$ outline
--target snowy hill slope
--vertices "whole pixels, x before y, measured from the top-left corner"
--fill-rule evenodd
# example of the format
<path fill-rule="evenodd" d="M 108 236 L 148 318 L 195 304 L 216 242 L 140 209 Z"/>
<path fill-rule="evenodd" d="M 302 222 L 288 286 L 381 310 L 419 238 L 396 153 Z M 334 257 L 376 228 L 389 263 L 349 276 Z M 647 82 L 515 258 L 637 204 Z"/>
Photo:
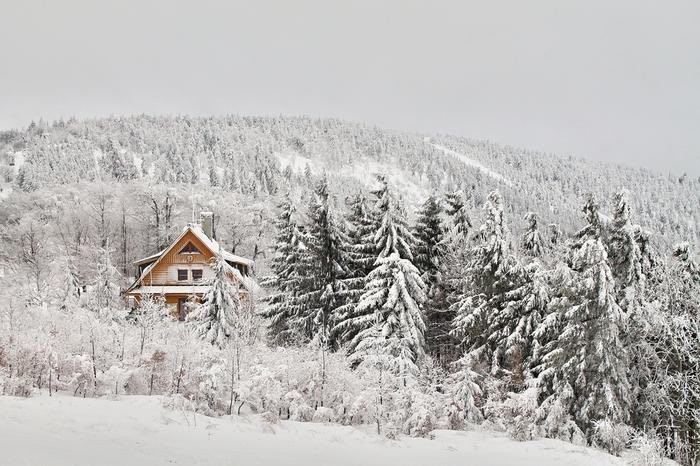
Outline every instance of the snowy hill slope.
<path fill-rule="evenodd" d="M 490 177 L 505 184 L 511 188 L 514 184 L 508 179 L 477 161 L 470 158 L 463 154 L 457 152 L 439 144 L 431 143 L 430 138 L 426 138 L 426 142 L 430 144 L 437 149 L 448 155 L 452 156 L 469 167 L 475 168 Z"/>
<path fill-rule="evenodd" d="M 18 131 L 0 132 L 0 173 L 19 189 L 30 193 L 52 186 L 101 180 L 127 184 L 144 181 L 150 184 L 215 186 L 227 192 L 235 192 L 252 199 L 283 194 L 291 189 L 308 190 L 309 184 L 302 174 L 307 165 L 315 175 L 328 172 L 332 191 L 341 199 L 373 184 L 373 172 L 384 172 L 395 178 L 391 180 L 413 208 L 430 192 L 440 193 L 460 189 L 468 193 L 473 207 L 480 208 L 490 190 L 500 189 L 505 199 L 514 229 L 524 228 L 523 217 L 530 210 L 541 215 L 542 225 L 554 222 L 568 232 L 578 229 L 583 195 L 592 191 L 604 206 L 621 186 L 629 189 L 636 222 L 655 233 L 658 240 L 669 248 L 674 242 L 700 239 L 700 179 L 547 154 L 455 136 L 402 133 L 345 121 L 302 117 L 251 117 L 231 116 L 215 118 L 141 116 L 79 121 L 73 120 L 37 125 Z"/>
<path fill-rule="evenodd" d="M 44 395 L 26 399 L 0 396 L 0 465 L 75 466 L 100 464 L 104 466 L 215 465 L 393 465 L 514 465 L 524 466 L 585 465 L 622 465 L 625 461 L 594 449 L 581 447 L 554 440 L 515 442 L 497 434 L 478 432 L 437 431 L 435 440 L 410 438 L 393 441 L 376 436 L 373 432 L 355 427 L 284 421 L 274 425 L 267 424 L 252 416 L 215 419 L 162 408 L 160 397 L 126 396 L 117 401 L 102 399 L 85 399 L 66 396 L 48 397 Z"/>

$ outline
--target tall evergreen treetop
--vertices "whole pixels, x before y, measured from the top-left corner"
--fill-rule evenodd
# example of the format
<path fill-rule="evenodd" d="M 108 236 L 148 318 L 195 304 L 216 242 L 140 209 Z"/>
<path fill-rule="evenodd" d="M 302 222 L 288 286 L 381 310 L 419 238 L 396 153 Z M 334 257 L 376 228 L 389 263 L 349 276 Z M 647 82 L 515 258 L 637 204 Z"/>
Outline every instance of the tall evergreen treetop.
<path fill-rule="evenodd" d="M 274 342 L 279 343 L 288 342 L 295 335 L 302 335 L 301 329 L 293 322 L 300 310 L 300 305 L 297 298 L 298 293 L 304 283 L 304 275 L 302 257 L 305 251 L 304 236 L 295 218 L 296 210 L 288 195 L 279 206 L 280 212 L 275 224 L 277 232 L 274 247 L 275 251 L 270 263 L 273 274 L 262 283 L 273 288 L 277 291 L 264 298 L 269 305 L 262 315 L 270 319 L 269 328 L 270 335 Z"/>
<path fill-rule="evenodd" d="M 613 194 L 613 215 L 608 242 L 608 250 L 609 260 L 618 291 L 619 299 L 621 303 L 628 303 L 635 299 L 634 294 L 636 288 L 643 286 L 642 261 L 641 251 L 635 238 L 634 228 L 630 220 L 630 210 L 627 191 L 623 190 Z M 627 308 L 627 304 L 622 305 Z"/>
<path fill-rule="evenodd" d="M 465 243 L 466 243 L 469 233 L 473 227 L 471 219 L 469 215 L 466 196 L 461 189 L 445 195 L 445 201 L 447 205 L 445 212 L 452 220 L 452 225 L 451 232 Z"/>
<path fill-rule="evenodd" d="M 538 217 L 536 213 L 532 212 L 528 212 L 525 216 L 525 219 L 528 224 L 525 232 L 522 238 L 522 245 L 524 250 L 530 255 L 534 257 L 540 257 L 544 252 L 544 241 L 540 233 L 538 225 Z"/>
<path fill-rule="evenodd" d="M 430 195 L 419 210 L 415 230 L 415 248 L 413 262 L 420 272 L 424 281 L 430 290 L 439 282 L 441 260 L 445 256 L 447 247 L 445 240 L 445 230 L 442 219 L 443 210 L 439 200 L 436 196 Z"/>
<path fill-rule="evenodd" d="M 588 239 L 596 239 L 603 238 L 605 234 L 605 220 L 600 213 L 600 206 L 594 195 L 589 193 L 586 197 L 582 210 L 588 224 L 574 235 L 577 240 L 578 241 L 574 244 L 579 247 Z"/>
<path fill-rule="evenodd" d="M 375 204 L 374 210 L 378 220 L 378 227 L 374 236 L 374 242 L 378 258 L 387 257 L 395 252 L 402 258 L 413 261 L 413 256 L 411 246 L 414 242 L 414 238 L 407 225 L 406 216 L 403 206 L 394 195 L 389 188 L 388 182 L 384 176 L 378 175 L 378 180 L 381 184 L 379 188 L 373 192 L 377 200 Z"/>
<path fill-rule="evenodd" d="M 305 280 L 298 296 L 302 311 L 304 326 L 309 337 L 320 336 L 323 341 L 331 345 L 335 343 L 328 341 L 330 330 L 337 318 L 337 309 L 344 304 L 342 280 L 350 274 L 348 268 L 351 263 L 349 238 L 345 232 L 342 222 L 334 213 L 330 203 L 331 198 L 329 194 L 327 181 L 324 176 L 316 187 L 310 204 L 306 248 L 301 259 L 304 268 Z"/>

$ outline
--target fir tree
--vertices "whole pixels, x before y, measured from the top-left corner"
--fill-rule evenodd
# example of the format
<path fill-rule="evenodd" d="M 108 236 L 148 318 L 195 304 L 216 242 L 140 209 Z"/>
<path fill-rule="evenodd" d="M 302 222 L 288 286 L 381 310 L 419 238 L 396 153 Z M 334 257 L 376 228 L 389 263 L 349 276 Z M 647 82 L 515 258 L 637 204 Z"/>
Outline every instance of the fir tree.
<path fill-rule="evenodd" d="M 233 274 L 232 269 L 218 253 L 212 260 L 212 267 L 214 275 L 209 284 L 209 288 L 203 297 L 203 302 L 199 305 L 187 316 L 187 320 L 192 323 L 196 334 L 203 340 L 221 348 L 225 346 L 230 336 L 234 334 L 236 327 L 240 308 L 238 287 L 232 283 L 230 278 Z"/>
<path fill-rule="evenodd" d="M 421 273 L 423 280 L 428 287 L 430 293 L 440 280 L 441 261 L 446 253 L 445 230 L 442 220 L 443 209 L 437 196 L 431 195 L 426 200 L 419 211 L 414 231 L 415 243 L 413 263 Z"/>
<path fill-rule="evenodd" d="M 350 343 L 351 358 L 359 361 L 376 351 L 391 357 L 391 367 L 397 375 L 404 377 L 417 374 L 417 364 L 425 353 L 425 343 L 424 338 L 425 326 L 422 305 L 425 300 L 425 285 L 421 279 L 418 271 L 409 260 L 401 258 L 397 252 L 392 252 L 389 256 L 378 259 L 374 270 L 369 274 L 366 289 L 357 307 L 356 327 L 364 327 Z"/>
<path fill-rule="evenodd" d="M 445 292 L 442 274 L 445 268 L 443 262 L 447 255 L 448 246 L 447 239 L 447 232 L 442 219 L 443 210 L 439 199 L 432 194 L 423 204 L 419 211 L 415 229 L 415 244 L 414 263 L 420 272 L 428 291 L 428 299 L 425 304 L 425 311 L 428 324 L 427 337 L 428 346 L 439 361 L 445 361 L 447 351 L 442 345 L 446 344 L 445 335 L 449 330 L 449 323 L 451 316 L 446 315 L 444 311 L 447 307 L 445 300 Z"/>
<path fill-rule="evenodd" d="M 555 223 L 548 224 L 549 236 L 550 245 L 554 246 L 558 245 L 562 241 L 563 233 L 559 225 Z"/>
<path fill-rule="evenodd" d="M 367 278 L 365 289 L 353 313 L 344 324 L 356 334 L 348 346 L 353 358 L 359 361 L 378 348 L 386 354 L 390 355 L 395 364 L 393 368 L 402 375 L 416 372 L 416 364 L 425 353 L 425 322 L 422 306 L 426 299 L 426 287 L 417 268 L 411 262 L 412 254 L 404 235 L 410 235 L 401 214 L 402 208 L 389 192 L 386 182 L 382 178 L 382 187 L 376 193 L 380 227 L 373 238 L 378 257 L 374 264 L 374 268 Z"/>
<path fill-rule="evenodd" d="M 503 202 L 500 193 L 495 191 L 490 193 L 486 204 L 487 216 L 485 223 L 480 228 L 476 239 L 478 244 L 472 248 L 465 273 L 465 286 L 463 295 L 452 307 L 455 317 L 453 324 L 453 334 L 460 339 L 472 362 L 480 364 L 491 360 L 495 350 L 486 331 L 489 326 L 489 321 L 499 310 L 504 300 L 504 294 L 512 289 L 511 281 L 517 264 L 513 256 L 509 254 L 506 236 L 507 231 L 503 221 Z M 492 371 L 496 371 L 501 364 L 500 359 L 492 366 Z"/>
<path fill-rule="evenodd" d="M 528 224 L 525 232 L 522 238 L 522 246 L 526 253 L 534 257 L 540 257 L 544 252 L 544 241 L 538 229 L 538 217 L 536 213 L 532 212 L 528 212 L 525 216 L 525 219 Z"/>
<path fill-rule="evenodd" d="M 365 196 L 360 194 L 351 199 L 350 210 L 346 223 L 349 227 L 348 235 L 350 244 L 348 255 L 347 277 L 343 281 L 343 292 L 344 304 L 337 309 L 337 323 L 332 330 L 331 337 L 338 340 L 341 345 L 353 339 L 359 329 L 351 327 L 347 325 L 354 313 L 365 286 L 366 278 L 372 270 L 377 256 L 374 241 L 374 234 L 377 228 L 378 221 L 369 208 Z"/>
<path fill-rule="evenodd" d="M 345 296 L 342 280 L 348 276 L 348 267 L 351 261 L 349 255 L 350 244 L 341 222 L 337 218 L 330 204 L 327 180 L 323 177 L 315 190 L 309 210 L 309 221 L 306 246 L 301 258 L 301 263 L 304 269 L 304 278 L 297 297 L 300 307 L 301 323 L 308 338 L 319 337 L 323 345 L 334 347 L 337 342 L 330 340 L 330 331 L 337 321 L 338 313 L 337 309 L 343 305 Z"/>
<path fill-rule="evenodd" d="M 209 170 L 208 168 L 209 182 L 210 186 L 215 187 L 219 186 L 221 184 L 219 178 L 218 170 L 215 164 L 213 159 L 209 159 Z"/>
<path fill-rule="evenodd" d="M 607 419 L 617 423 L 626 423 L 629 419 L 630 387 L 627 374 L 628 357 L 621 336 L 624 325 L 624 315 L 615 298 L 615 284 L 602 240 L 589 237 L 574 254 L 572 279 L 562 285 L 566 288 L 559 291 L 566 299 L 556 299 L 551 307 L 553 313 L 548 315 L 538 333 L 554 332 L 557 336 L 544 347 L 543 365 L 540 380 L 541 387 L 550 386 L 551 390 L 544 402 L 546 406 L 563 405 L 590 440 L 595 421 Z M 588 216 L 589 221 L 595 221 L 595 216 Z M 594 226 L 589 223 L 590 231 L 594 231 Z M 567 392 L 573 395 L 562 398 Z"/>
<path fill-rule="evenodd" d="M 697 464 L 700 460 L 700 312 L 700 266 L 693 260 L 691 246 L 685 242 L 675 245 L 673 254 L 675 259 L 669 270 L 667 280 L 667 290 L 663 305 L 668 323 L 668 327 L 662 338 L 658 340 L 658 349 L 664 362 L 663 369 L 667 384 L 670 406 L 671 424 L 675 433 L 673 448 L 675 458 L 684 464 Z"/>
<path fill-rule="evenodd" d="M 374 237 L 374 243 L 378 258 L 387 257 L 396 252 L 401 258 L 413 261 L 413 255 L 410 249 L 415 240 L 407 225 L 405 212 L 402 203 L 397 200 L 390 189 L 386 177 L 380 174 L 377 178 L 380 183 L 380 187 L 372 192 L 377 200 L 374 207 L 374 214 L 379 221 Z"/>
<path fill-rule="evenodd" d="M 608 239 L 608 256 L 616 287 L 618 300 L 623 310 L 631 312 L 633 308 L 640 305 L 639 301 L 642 296 L 644 281 L 641 267 L 642 263 L 641 251 L 635 239 L 633 226 L 630 220 L 630 211 L 627 191 L 622 190 L 613 196 L 613 216 Z"/>
<path fill-rule="evenodd" d="M 403 208 L 391 191 L 384 176 L 380 175 L 377 178 L 380 183 L 379 188 L 372 191 L 375 201 L 374 208 L 370 211 L 364 227 L 367 233 L 357 238 L 361 243 L 361 251 L 360 259 L 363 266 L 371 265 L 371 271 L 375 270 L 380 260 L 394 254 L 410 262 L 413 257 L 409 244 L 413 241 L 412 233 L 407 229 Z M 369 276 L 363 278 L 363 287 L 358 304 L 341 308 L 341 318 L 334 330 L 334 334 L 343 334 L 343 341 L 350 341 L 349 351 L 352 352 L 357 342 L 357 335 L 373 325 L 376 308 L 371 306 L 360 305 L 369 284 Z"/>
<path fill-rule="evenodd" d="M 605 244 L 607 219 L 604 219 L 600 212 L 600 206 L 593 194 L 587 194 L 582 210 L 587 222 L 586 226 L 579 230 L 574 236 L 574 242 L 571 244 L 574 250 L 579 249 L 588 239 L 603 239 L 603 244 Z"/>
<path fill-rule="evenodd" d="M 468 211 L 467 201 L 462 190 L 460 190 L 447 194 L 445 197 L 445 201 L 447 205 L 445 212 L 452 221 L 451 233 L 454 237 L 458 237 L 464 246 L 467 242 L 469 233 L 473 226 Z"/>
<path fill-rule="evenodd" d="M 280 212 L 275 224 L 277 233 L 274 248 L 275 252 L 270 264 L 273 274 L 264 280 L 263 284 L 276 290 L 264 299 L 269 305 L 262 315 L 269 319 L 268 329 L 271 339 L 276 343 L 286 343 L 298 337 L 302 333 L 300 328 L 295 327 L 295 320 L 300 311 L 300 306 L 297 297 L 305 275 L 302 259 L 305 249 L 303 234 L 295 219 L 296 210 L 288 195 L 279 206 Z"/>
<path fill-rule="evenodd" d="M 440 286 L 434 290 L 428 312 L 429 323 L 428 334 L 429 347 L 433 356 L 445 367 L 454 362 L 456 355 L 458 340 L 451 334 L 452 324 L 456 314 L 454 304 L 463 298 L 464 290 L 464 271 L 468 263 L 468 252 L 469 234 L 473 226 L 468 211 L 467 201 L 463 192 L 459 190 L 445 195 L 446 212 L 449 222 L 449 227 L 446 232 L 444 241 L 446 249 L 440 264 L 440 273 L 441 279 Z"/>

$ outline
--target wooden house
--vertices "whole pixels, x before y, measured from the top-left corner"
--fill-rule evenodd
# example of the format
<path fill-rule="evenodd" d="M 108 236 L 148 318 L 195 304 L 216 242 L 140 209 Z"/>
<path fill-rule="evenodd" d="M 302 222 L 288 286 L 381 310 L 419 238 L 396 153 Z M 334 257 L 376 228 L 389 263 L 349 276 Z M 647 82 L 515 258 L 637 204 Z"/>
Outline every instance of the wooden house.
<path fill-rule="evenodd" d="M 180 235 L 164 250 L 135 262 L 138 277 L 130 287 L 125 291 L 125 295 L 136 304 L 145 296 L 155 296 L 163 298 L 172 315 L 180 320 L 184 320 L 192 301 L 200 301 L 209 288 L 208 284 L 214 273 L 210 261 L 219 253 L 230 267 L 229 277 L 239 291 L 241 299 L 251 299 L 251 294 L 257 287 L 253 275 L 253 261 L 223 250 L 214 238 L 214 220 L 213 213 L 203 212 L 198 223 L 188 224 Z"/>

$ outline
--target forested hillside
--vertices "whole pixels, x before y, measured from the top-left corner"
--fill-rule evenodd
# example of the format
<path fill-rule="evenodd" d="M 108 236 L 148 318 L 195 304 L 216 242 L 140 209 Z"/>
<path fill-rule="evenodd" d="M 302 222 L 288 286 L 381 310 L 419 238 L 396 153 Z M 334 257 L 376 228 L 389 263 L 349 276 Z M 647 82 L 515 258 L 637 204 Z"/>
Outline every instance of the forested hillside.
<path fill-rule="evenodd" d="M 606 201 L 621 186 L 631 191 L 630 201 L 639 224 L 657 233 L 657 240 L 667 247 L 680 240 L 696 240 L 699 233 L 700 180 L 677 175 L 656 174 L 646 170 L 602 164 L 569 157 L 560 157 L 452 136 L 405 134 L 342 121 L 305 118 L 266 118 L 244 117 L 204 118 L 135 117 L 33 124 L 25 130 L 0 133 L 0 158 L 5 181 L 26 192 L 89 181 L 119 182 L 126 185 L 140 182 L 177 188 L 174 209 L 184 209 L 190 201 L 189 186 L 213 188 L 257 200 L 280 195 L 292 189 L 302 193 L 309 189 L 309 178 L 328 171 L 331 188 L 339 202 L 362 187 L 369 188 L 373 172 L 385 172 L 409 204 L 416 206 L 432 191 L 440 193 L 462 189 L 467 193 L 472 207 L 479 208 L 490 190 L 499 189 L 503 194 L 515 228 L 524 226 L 523 216 L 529 211 L 538 212 L 544 224 L 556 223 L 566 232 L 572 231 L 579 221 L 582 196 L 589 192 Z"/>

